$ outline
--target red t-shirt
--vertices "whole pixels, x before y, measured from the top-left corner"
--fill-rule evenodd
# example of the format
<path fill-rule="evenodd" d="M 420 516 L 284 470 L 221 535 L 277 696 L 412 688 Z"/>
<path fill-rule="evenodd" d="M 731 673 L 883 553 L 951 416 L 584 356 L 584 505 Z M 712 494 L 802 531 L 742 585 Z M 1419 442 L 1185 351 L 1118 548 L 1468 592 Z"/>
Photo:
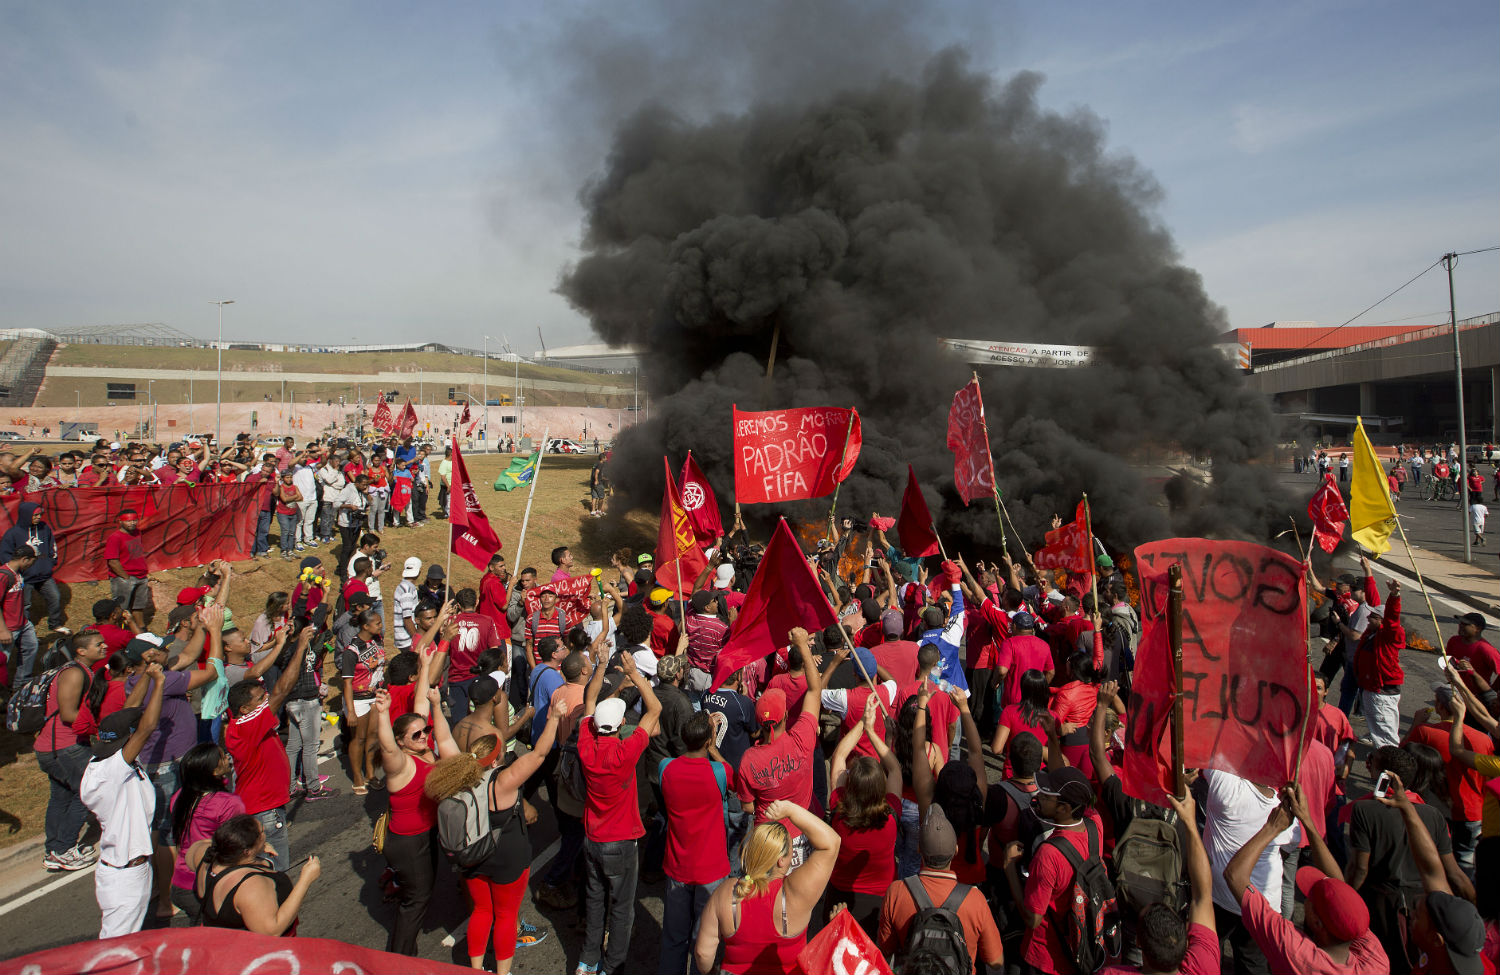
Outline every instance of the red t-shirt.
<path fill-rule="evenodd" d="M 1044 916 L 1043 924 L 1029 930 L 1025 941 L 1024 961 L 1039 970 L 1057 975 L 1072 975 L 1077 970 L 1073 957 L 1061 938 L 1062 927 L 1061 918 L 1070 908 L 1073 879 L 1073 870 L 1065 855 L 1048 841 L 1037 848 L 1033 856 L 1023 898 L 1023 909 L 1033 914 Z M 1053 835 L 1073 844 L 1081 859 L 1087 860 L 1089 853 L 1088 838 L 1083 828 L 1056 830 Z M 1094 853 L 1102 855 L 1102 821 L 1092 809 L 1085 813 L 1085 821 L 1093 824 L 1095 838 Z"/>
<path fill-rule="evenodd" d="M 755 803 L 755 822 L 767 822 L 765 812 L 770 803 L 783 798 L 805 808 L 811 808 L 813 780 L 812 759 L 817 726 L 811 713 L 804 712 L 788 727 L 786 732 L 774 741 L 751 746 L 743 755 L 738 770 L 737 792 L 743 801 Z M 802 834 L 788 821 L 788 830 L 794 837 Z"/>
<path fill-rule="evenodd" d="M 119 560 L 122 569 L 127 576 L 139 578 L 147 575 L 148 569 L 143 544 L 139 533 L 131 534 L 121 530 L 116 530 L 107 538 L 104 551 L 105 560 Z"/>
<path fill-rule="evenodd" d="M 249 714 L 229 721 L 224 730 L 225 745 L 234 761 L 236 776 L 235 791 L 245 803 L 245 811 L 252 815 L 285 805 L 289 801 L 290 771 L 285 748 L 278 735 L 279 719 L 266 700 Z"/>
<path fill-rule="evenodd" d="M 856 647 L 873 649 L 884 641 L 882 624 L 878 621 L 868 624 L 859 630 L 853 641 Z"/>
<path fill-rule="evenodd" d="M 724 795 L 720 791 L 711 760 L 700 757 L 681 757 L 668 761 L 661 775 L 661 787 L 667 820 L 666 850 L 662 871 L 670 878 L 684 884 L 707 885 L 726 877 L 730 868 L 724 824 Z M 734 770 L 722 764 L 726 778 L 726 789 L 732 796 L 734 788 Z"/>
<path fill-rule="evenodd" d="M 789 728 L 795 722 L 802 712 L 807 686 L 805 672 L 787 672 L 777 674 L 771 677 L 766 686 L 766 690 L 781 689 L 786 697 L 787 707 L 787 720 Z"/>
<path fill-rule="evenodd" d="M 1047 672 L 1054 669 L 1051 649 L 1045 641 L 1031 634 L 1020 634 L 1009 638 L 1001 643 L 995 668 L 1008 668 L 1002 695 L 1002 707 L 1020 703 L 1020 680 L 1025 671 L 1031 669 Z"/>
<path fill-rule="evenodd" d="M 586 839 L 600 843 L 630 840 L 644 836 L 644 831 L 636 789 L 636 766 L 651 737 L 640 727 L 623 740 L 595 732 L 593 717 L 581 723 L 578 742 L 579 756 L 586 774 L 587 790 L 584 819 Z"/>
<path fill-rule="evenodd" d="M 389 713 L 393 721 L 403 715 L 414 712 L 413 705 L 416 687 L 414 683 L 390 686 L 386 688 L 390 697 Z"/>
<path fill-rule="evenodd" d="M 1300 772 L 1300 780 L 1311 818 L 1320 836 L 1326 838 L 1326 812 L 1335 802 L 1335 769 L 1333 753 L 1315 737 L 1307 746 Z M 1305 849 L 1310 844 L 1304 829 L 1299 846 Z"/>
<path fill-rule="evenodd" d="M 870 648 L 878 666 L 883 667 L 899 685 L 904 685 L 916 678 L 919 648 L 915 642 L 904 640 L 895 640 L 876 644 Z"/>
<path fill-rule="evenodd" d="M 27 609 L 24 598 L 24 584 L 18 574 L 8 566 L 0 565 L 0 613 L 7 627 L 13 634 L 25 626 L 27 620 Z"/>
<path fill-rule="evenodd" d="M 864 709 L 872 694 L 869 686 L 860 686 L 846 690 L 846 709 L 840 721 L 839 730 L 841 736 L 863 722 Z M 881 692 L 880 699 L 893 718 L 897 715 L 895 703 L 896 693 L 887 682 L 877 685 Z M 862 735 L 856 742 L 851 755 L 876 757 L 874 747 L 867 736 Z M 877 706 L 877 719 L 874 724 L 874 730 L 880 741 L 885 741 L 885 715 Z"/>
<path fill-rule="evenodd" d="M 127 629 L 104 623 L 97 623 L 92 626 L 93 630 L 101 635 L 107 648 L 112 652 L 123 650 L 133 637 L 134 633 Z"/>
<path fill-rule="evenodd" d="M 1029 732 L 1038 738 L 1045 751 L 1050 736 L 1041 724 L 1028 724 L 1022 715 L 1020 705 L 1011 705 L 1002 709 L 998 724 L 1010 729 L 1010 735 L 1007 739 L 1004 760 L 1004 777 L 1009 778 L 1013 775 L 1009 754 L 1010 743 L 1020 732 Z"/>
<path fill-rule="evenodd" d="M 928 741 L 935 745 L 946 762 L 948 756 L 952 737 L 951 732 L 954 724 L 960 721 L 960 712 L 946 692 L 935 690 L 928 702 Z M 893 717 L 904 707 L 908 699 L 921 690 L 922 682 L 914 680 L 899 688 L 893 713 Z"/>
<path fill-rule="evenodd" d="M 1324 703 L 1320 707 L 1314 721 L 1314 737 L 1325 745 L 1332 752 L 1336 753 L 1339 747 L 1346 742 L 1352 742 L 1355 737 L 1350 723 L 1346 714 L 1334 704 Z"/>
<path fill-rule="evenodd" d="M 1262 950 L 1273 972 L 1323 973 L 1344 972 L 1387 972 L 1391 970 L 1390 960 L 1378 938 L 1368 927 L 1350 943 L 1347 963 L 1339 965 L 1291 922 L 1272 909 L 1264 897 L 1248 888 L 1240 893 L 1241 916 L 1244 924 Z M 1212 971 L 1219 972 L 1217 961 Z"/>
<path fill-rule="evenodd" d="M 1221 970 L 1221 957 L 1218 937 L 1214 931 L 1202 925 L 1190 922 L 1187 928 L 1187 948 L 1178 969 L 1179 975 L 1218 975 Z M 1098 975 L 1134 975 L 1142 971 L 1139 967 L 1123 965 L 1106 965 Z M 1271 971 L 1310 972 L 1317 970 L 1311 967 L 1281 967 L 1273 965 Z M 1371 968 L 1351 969 L 1358 971 L 1380 971 L 1384 966 L 1376 966 Z M 1264 897 L 1257 897 L 1262 905 L 1266 904 Z"/>
<path fill-rule="evenodd" d="M 1437 750 L 1444 760 L 1449 793 L 1453 806 L 1453 818 L 1471 822 L 1481 822 L 1485 779 L 1477 770 L 1468 768 L 1452 761 L 1449 746 L 1452 721 L 1414 726 L 1407 735 L 1407 741 L 1425 744 Z M 1466 748 L 1479 755 L 1494 755 L 1493 739 L 1473 728 L 1465 727 L 1463 731 Z"/>
<path fill-rule="evenodd" d="M 991 599 L 987 598 L 977 608 L 969 607 L 968 628 L 966 635 L 967 655 L 966 665 L 974 669 L 991 669 L 997 665 L 1000 644 L 1010 636 L 1009 616 Z"/>
<path fill-rule="evenodd" d="M 1097 687 L 1080 681 L 1071 681 L 1053 691 L 1050 709 L 1059 721 L 1080 725 L 1073 734 L 1063 739 L 1063 754 L 1067 757 L 1069 764 L 1083 769 L 1087 775 L 1093 768 L 1088 758 L 1087 726 L 1097 706 Z"/>
<path fill-rule="evenodd" d="M 360 594 L 369 594 L 367 585 L 361 580 L 357 578 L 351 578 L 345 585 L 343 591 L 343 598 L 346 606 L 353 595 Z"/>
<path fill-rule="evenodd" d="M 480 578 L 479 597 L 478 611 L 492 621 L 500 638 L 508 641 L 511 637 L 511 630 L 506 613 L 506 607 L 508 600 L 508 591 L 506 585 L 496 576 L 486 571 Z"/>
<path fill-rule="evenodd" d="M 830 823 L 842 841 L 828 885 L 840 891 L 883 896 L 895 879 L 895 847 L 898 821 L 901 810 L 901 796 L 887 793 L 886 800 L 891 812 L 882 825 L 871 829 L 854 830 L 834 811 Z M 835 810 L 843 791 L 836 788 L 829 798 L 829 810 Z"/>
<path fill-rule="evenodd" d="M 452 641 L 449 674 L 449 680 L 466 681 L 473 677 L 471 670 L 485 650 L 502 646 L 502 639 L 490 617 L 478 612 L 459 613 L 455 619 L 458 631 L 456 638 Z"/>
<path fill-rule="evenodd" d="M 649 643 L 651 650 L 659 657 L 675 654 L 679 636 L 678 628 L 674 620 L 668 615 L 664 613 L 652 613 L 653 619 L 653 628 Z"/>
<path fill-rule="evenodd" d="M 1452 659 L 1469 661 L 1475 673 L 1481 677 L 1488 683 L 1493 684 L 1497 671 L 1500 671 L 1500 651 L 1481 637 L 1471 643 L 1464 640 L 1456 634 L 1446 642 L 1446 652 Z M 1473 678 L 1469 678 L 1471 688 L 1478 686 Z"/>

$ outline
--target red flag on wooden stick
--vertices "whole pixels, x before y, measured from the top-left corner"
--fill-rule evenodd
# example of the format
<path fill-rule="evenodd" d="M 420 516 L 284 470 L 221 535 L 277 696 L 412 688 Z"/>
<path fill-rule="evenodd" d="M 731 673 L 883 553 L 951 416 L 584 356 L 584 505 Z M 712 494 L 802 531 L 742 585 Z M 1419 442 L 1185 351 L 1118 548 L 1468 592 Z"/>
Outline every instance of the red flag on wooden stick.
<path fill-rule="evenodd" d="M 388 403 L 382 398 L 378 403 L 371 422 L 374 429 L 387 434 L 391 433 L 394 421 Z"/>
<path fill-rule="evenodd" d="M 977 498 L 986 498 L 994 495 L 995 488 L 992 467 L 992 460 L 979 385 L 976 377 L 955 394 L 950 409 L 946 444 L 954 454 L 954 473 L 956 489 L 967 505 Z"/>
<path fill-rule="evenodd" d="M 1071 575 L 1079 573 L 1091 573 L 1093 565 L 1087 515 L 1084 503 L 1080 501 L 1075 511 L 1075 519 L 1047 532 L 1045 545 L 1034 556 L 1035 565 L 1039 568 L 1062 568 Z"/>
<path fill-rule="evenodd" d="M 903 554 L 908 558 L 917 558 L 938 554 L 940 549 L 932 518 L 915 475 L 913 467 L 908 466 L 909 476 L 896 526 Z"/>
<path fill-rule="evenodd" d="M 396 436 L 403 438 L 412 436 L 418 423 L 418 418 L 415 410 L 409 398 L 408 398 L 397 422 Z"/>
<path fill-rule="evenodd" d="M 665 482 L 658 541 L 655 556 L 655 573 L 658 584 L 675 592 L 691 593 L 694 582 L 707 564 L 679 495 L 678 489 L 669 466 L 664 457 Z"/>
<path fill-rule="evenodd" d="M 789 632 L 798 625 L 812 632 L 833 624 L 837 618 L 808 561 L 787 523 L 783 518 L 778 523 L 750 585 L 727 642 L 718 655 L 714 668 L 713 687 L 717 688 L 734 672 L 787 645 Z"/>
<path fill-rule="evenodd" d="M 450 504 L 451 551 L 482 571 L 487 568 L 490 558 L 500 551 L 502 544 L 479 503 L 460 451 L 456 434 L 452 442 L 452 468 L 453 500 Z"/>
<path fill-rule="evenodd" d="M 682 468 L 680 491 L 682 503 L 699 545 L 706 546 L 723 534 L 722 517 L 715 494 L 707 479 L 689 452 Z"/>
<path fill-rule="evenodd" d="M 1349 517 L 1349 513 L 1332 473 L 1327 473 L 1323 483 L 1310 499 L 1307 511 L 1313 525 L 1313 540 L 1327 552 L 1333 552 L 1342 538 Z"/>

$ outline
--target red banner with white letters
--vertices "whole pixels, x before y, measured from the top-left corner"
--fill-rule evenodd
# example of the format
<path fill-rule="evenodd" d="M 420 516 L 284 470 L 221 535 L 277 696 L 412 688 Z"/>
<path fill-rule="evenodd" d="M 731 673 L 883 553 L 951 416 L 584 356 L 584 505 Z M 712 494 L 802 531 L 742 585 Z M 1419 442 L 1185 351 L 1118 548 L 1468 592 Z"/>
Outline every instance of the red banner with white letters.
<path fill-rule="evenodd" d="M 851 473 L 862 446 L 861 424 L 856 410 L 843 408 L 800 408 L 762 412 L 739 411 L 736 406 L 733 417 L 736 500 L 742 503 L 770 503 L 826 496 Z"/>
<path fill-rule="evenodd" d="M 947 434 L 947 445 L 954 454 L 955 487 L 967 506 L 976 498 L 993 497 L 995 490 L 991 453 L 978 381 L 974 379 L 954 395 L 950 410 Z"/>
<path fill-rule="evenodd" d="M 451 452 L 453 491 L 449 517 L 451 536 L 450 541 L 451 551 L 481 570 L 486 569 L 491 558 L 501 549 L 502 545 L 480 504 L 465 465 L 456 434 L 452 439 Z"/>
<path fill-rule="evenodd" d="M 583 623 L 588 618 L 590 603 L 596 588 L 596 579 L 591 575 L 569 577 L 555 582 L 541 583 L 525 591 L 523 598 L 525 616 L 521 625 L 525 626 L 540 607 L 540 591 L 544 588 L 550 588 L 557 596 L 557 601 L 563 613 L 563 632 Z"/>

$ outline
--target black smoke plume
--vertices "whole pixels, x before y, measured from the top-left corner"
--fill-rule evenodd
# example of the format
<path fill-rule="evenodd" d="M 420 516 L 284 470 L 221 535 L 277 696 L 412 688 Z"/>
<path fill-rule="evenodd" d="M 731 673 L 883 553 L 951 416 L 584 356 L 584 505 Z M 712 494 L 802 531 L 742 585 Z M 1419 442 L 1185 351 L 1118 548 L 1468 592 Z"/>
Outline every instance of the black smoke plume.
<path fill-rule="evenodd" d="M 583 257 L 564 275 L 561 290 L 606 342 L 643 349 L 642 376 L 652 395 L 651 421 L 627 431 L 616 447 L 612 479 L 632 506 L 659 505 L 663 452 L 676 464 L 691 447 L 726 506 L 733 497 L 731 409 L 853 404 L 863 416 L 865 447 L 838 501 L 843 514 L 894 513 L 911 462 L 944 535 L 990 543 L 1000 540 L 994 506 L 978 502 L 966 510 L 955 494 L 945 437 L 947 406 L 972 369 L 939 347 L 941 336 L 1095 345 L 1102 353 L 1081 369 L 980 369 L 999 486 L 1027 547 L 1035 547 L 1054 512 L 1068 519 L 1082 492 L 1089 492 L 1097 533 L 1116 547 L 1175 533 L 1267 538 L 1277 518 L 1270 472 L 1252 464 L 1273 446 L 1270 411 L 1213 345 L 1226 322 L 1155 216 L 1161 189 L 1131 158 L 1107 150 L 1102 122 L 1087 112 L 1053 113 L 1039 105 L 1040 76 L 1023 72 L 1000 84 L 971 69 L 961 51 L 934 56 L 916 82 L 895 77 L 801 101 L 764 101 L 744 111 L 693 123 L 656 104 L 640 109 L 618 127 L 604 173 L 587 188 Z M 1211 483 L 1168 493 L 1135 463 L 1172 449 L 1212 461 Z M 826 499 L 786 513 L 807 519 L 827 512 Z M 764 378 L 773 334 L 778 334 L 774 379 Z"/>

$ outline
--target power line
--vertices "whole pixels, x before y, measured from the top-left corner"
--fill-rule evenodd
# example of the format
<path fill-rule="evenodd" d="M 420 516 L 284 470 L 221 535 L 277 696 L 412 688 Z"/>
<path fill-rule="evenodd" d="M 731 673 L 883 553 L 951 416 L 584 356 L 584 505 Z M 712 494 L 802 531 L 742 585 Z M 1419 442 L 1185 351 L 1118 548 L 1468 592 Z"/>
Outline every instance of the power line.
<path fill-rule="evenodd" d="M 1299 351 L 1312 347 L 1337 330 L 1346 326 L 1396 295 L 1442 263 L 1444 258 L 1440 258 L 1419 273 L 1368 307 L 1355 314 L 1341 324 L 1331 327 L 1309 342 L 1290 351 Z"/>

